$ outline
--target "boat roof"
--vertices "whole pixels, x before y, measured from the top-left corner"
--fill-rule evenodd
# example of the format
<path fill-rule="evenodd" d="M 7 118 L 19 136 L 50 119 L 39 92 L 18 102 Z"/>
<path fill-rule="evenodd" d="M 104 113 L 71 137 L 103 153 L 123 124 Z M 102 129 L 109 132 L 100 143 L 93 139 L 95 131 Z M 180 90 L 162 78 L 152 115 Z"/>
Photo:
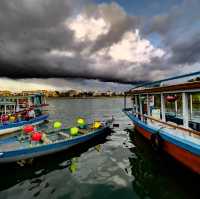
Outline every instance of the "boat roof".
<path fill-rule="evenodd" d="M 2 98 L 6 99 L 5 98 L 9 99 L 7 98 L 12 99 L 19 99 L 33 97 L 40 96 L 44 96 L 44 94 L 40 93 L 37 93 L 33 94 L 27 94 L 23 95 L 9 96 L 0 96 L 0 100 Z"/>
<path fill-rule="evenodd" d="M 157 87 L 150 88 L 146 88 L 138 89 L 140 88 L 134 89 L 134 88 L 128 91 L 127 93 L 130 94 L 136 94 L 134 95 L 141 94 L 151 94 L 168 93 L 173 93 L 190 92 L 200 92 L 200 81 L 196 81 L 194 82 L 190 82 L 178 84 L 172 85 L 168 85 Z"/>

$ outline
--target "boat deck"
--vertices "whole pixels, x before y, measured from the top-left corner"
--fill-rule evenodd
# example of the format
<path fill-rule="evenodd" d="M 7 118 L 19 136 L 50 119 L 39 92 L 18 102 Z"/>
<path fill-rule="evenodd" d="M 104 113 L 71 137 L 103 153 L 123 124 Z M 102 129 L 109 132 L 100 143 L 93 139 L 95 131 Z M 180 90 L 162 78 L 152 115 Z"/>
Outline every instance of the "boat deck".
<path fill-rule="evenodd" d="M 22 149 L 42 145 L 44 145 L 48 143 L 32 142 L 31 144 L 28 137 L 23 138 L 20 142 L 20 136 L 12 136 L 14 137 L 6 138 L 2 139 L 0 142 L 0 152 L 10 151 L 18 149 Z M 68 133 L 61 132 L 57 132 L 59 133 L 51 134 L 47 134 L 47 136 L 50 142 L 52 143 L 57 142 L 63 140 L 67 138 L 67 136 L 64 137 L 61 133 L 68 135 L 66 134 Z"/>

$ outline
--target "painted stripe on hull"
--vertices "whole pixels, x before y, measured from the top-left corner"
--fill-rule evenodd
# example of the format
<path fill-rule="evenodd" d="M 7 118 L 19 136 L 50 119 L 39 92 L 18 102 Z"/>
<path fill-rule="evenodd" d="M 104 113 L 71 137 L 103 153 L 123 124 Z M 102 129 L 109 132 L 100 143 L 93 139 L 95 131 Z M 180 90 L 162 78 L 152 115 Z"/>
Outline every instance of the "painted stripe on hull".
<path fill-rule="evenodd" d="M 5 129 L 1 130 L 0 131 L 0 135 L 3 135 L 15 132 L 16 131 L 21 130 L 24 125 L 22 125 L 22 126 L 10 128 Z M 41 121 L 33 123 L 30 124 L 34 125 L 37 125 L 45 121 L 43 120 L 41 120 Z"/>
<path fill-rule="evenodd" d="M 21 130 L 24 125 L 28 124 L 37 125 L 43 122 L 48 118 L 48 115 L 43 115 L 43 116 L 36 118 L 31 121 L 32 120 L 28 121 L 23 121 L 18 124 L 17 123 L 13 124 L 13 127 L 9 127 L 8 125 L 7 129 L 5 126 L 3 129 L 0 129 L 0 135 L 3 135 L 15 132 L 16 131 Z"/>
<path fill-rule="evenodd" d="M 174 157 L 174 158 L 182 163 L 186 166 L 188 167 L 199 174 L 200 174 L 200 157 L 189 152 L 183 149 L 182 149 L 171 143 L 166 141 L 164 141 L 163 145 L 163 149 L 169 154 Z"/>
<path fill-rule="evenodd" d="M 151 133 L 150 133 L 144 129 L 136 125 L 135 124 L 135 129 L 139 132 L 146 138 L 150 140 L 151 136 Z"/>
<path fill-rule="evenodd" d="M 169 154 L 177 160 L 181 162 L 183 164 L 188 167 L 195 172 L 197 172 L 199 175 L 200 173 L 200 157 L 197 155 L 190 153 L 190 152 L 183 149 L 167 141 L 164 141 L 163 144 L 163 150 Z M 135 124 L 135 129 L 146 138 L 147 138 L 149 141 L 151 137 L 151 133 L 140 127 L 136 125 Z"/>

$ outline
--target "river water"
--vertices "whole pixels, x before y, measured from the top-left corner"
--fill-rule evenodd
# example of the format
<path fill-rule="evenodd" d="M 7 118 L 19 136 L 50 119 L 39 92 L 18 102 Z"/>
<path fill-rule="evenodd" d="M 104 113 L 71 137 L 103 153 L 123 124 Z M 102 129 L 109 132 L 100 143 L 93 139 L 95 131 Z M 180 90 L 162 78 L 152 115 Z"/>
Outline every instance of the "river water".
<path fill-rule="evenodd" d="M 96 119 L 101 119 L 103 120 L 110 119 L 113 114 L 115 119 L 115 123 L 120 125 L 112 130 L 106 138 L 101 138 L 74 148 L 70 150 L 34 160 L 25 166 L 21 167 L 17 165 L 0 166 L 0 199 L 16 199 L 41 198 L 80 199 L 84 198 L 91 199 L 108 199 L 112 198 L 119 199 L 125 198 L 126 199 L 151 199 L 184 199 L 199 198 L 200 193 L 199 188 L 199 179 L 197 175 L 191 172 L 166 155 L 155 153 L 152 149 L 148 142 L 132 130 L 132 125 L 128 118 L 122 113 L 123 103 L 123 98 L 73 99 L 60 98 L 58 99 L 48 99 L 50 118 L 50 122 L 41 126 L 41 128 L 46 128 L 52 126 L 53 121 L 58 120 L 62 121 L 63 126 L 75 125 L 75 121 L 78 116 L 84 117 L 89 121 Z"/>

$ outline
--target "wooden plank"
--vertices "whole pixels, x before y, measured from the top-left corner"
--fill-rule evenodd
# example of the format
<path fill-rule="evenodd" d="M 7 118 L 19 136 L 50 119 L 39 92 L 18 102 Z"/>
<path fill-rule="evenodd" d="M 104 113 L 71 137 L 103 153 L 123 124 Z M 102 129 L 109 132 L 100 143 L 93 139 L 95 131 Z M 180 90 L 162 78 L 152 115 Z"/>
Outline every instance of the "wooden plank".
<path fill-rule="evenodd" d="M 70 138 L 69 134 L 66 134 L 62 132 L 58 132 L 58 134 L 68 139 L 69 138 Z"/>

